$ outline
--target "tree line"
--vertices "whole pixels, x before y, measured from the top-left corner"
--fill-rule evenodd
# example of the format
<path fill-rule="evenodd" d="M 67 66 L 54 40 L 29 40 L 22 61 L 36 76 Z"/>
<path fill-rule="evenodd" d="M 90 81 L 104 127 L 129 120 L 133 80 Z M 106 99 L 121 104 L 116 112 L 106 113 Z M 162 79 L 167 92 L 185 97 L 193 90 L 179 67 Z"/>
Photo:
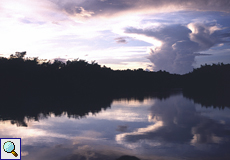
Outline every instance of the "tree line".
<path fill-rule="evenodd" d="M 0 119 L 4 120 L 7 117 L 13 119 L 12 123 L 22 123 L 18 125 L 24 125 L 24 116 L 33 117 L 38 117 L 39 112 L 47 116 L 52 112 L 59 115 L 66 111 L 69 116 L 81 117 L 87 115 L 89 112 L 96 113 L 109 107 L 113 99 L 118 98 L 136 98 L 140 100 L 149 95 L 153 96 L 155 91 L 163 93 L 168 90 L 182 88 L 185 96 L 194 100 L 203 105 L 230 106 L 228 98 L 230 87 L 230 64 L 223 64 L 223 63 L 208 65 L 203 65 L 199 68 L 195 69 L 191 72 L 183 75 L 171 74 L 165 71 L 149 72 L 142 69 L 113 70 L 105 66 L 101 66 L 94 61 L 90 63 L 84 60 L 77 59 L 64 63 L 60 61 L 56 60 L 54 62 L 42 60 L 37 58 L 25 58 L 26 52 L 18 52 L 14 55 L 12 55 L 8 58 L 0 57 L 0 92 L 1 112 Z M 157 94 L 157 98 L 165 98 L 164 94 L 161 95 Z"/>
<path fill-rule="evenodd" d="M 203 65 L 199 68 L 195 69 L 191 72 L 183 75 L 174 74 L 164 71 L 151 72 L 145 71 L 141 68 L 132 70 L 129 69 L 125 70 L 113 70 L 105 66 L 102 67 L 94 61 L 90 63 L 84 60 L 78 59 L 66 62 L 66 63 L 56 60 L 52 63 L 49 61 L 40 60 L 37 58 L 24 58 L 27 52 L 16 52 L 16 54 L 12 55 L 8 58 L 0 57 L 1 93 L 7 96 L 11 96 L 20 94 L 27 95 L 25 94 L 34 95 L 47 95 L 54 96 L 59 95 L 66 96 L 94 96 L 95 93 L 103 95 L 130 94 L 138 92 L 145 92 L 162 91 L 174 88 L 183 88 L 184 90 L 197 91 L 215 91 L 219 93 L 228 91 L 230 88 L 230 64 L 223 64 L 223 63 L 208 65 Z"/>

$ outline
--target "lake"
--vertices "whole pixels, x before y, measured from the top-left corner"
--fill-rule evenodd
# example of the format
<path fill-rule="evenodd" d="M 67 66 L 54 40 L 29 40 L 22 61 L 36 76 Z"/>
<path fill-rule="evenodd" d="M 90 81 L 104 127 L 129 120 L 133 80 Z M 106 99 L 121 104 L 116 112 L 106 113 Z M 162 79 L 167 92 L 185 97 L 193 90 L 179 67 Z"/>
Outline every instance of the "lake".
<path fill-rule="evenodd" d="M 41 113 L 37 113 L 37 118 L 27 118 L 26 114 L 24 120 L 27 126 L 18 125 L 9 118 L 2 118 L 0 125 L 0 138 L 22 138 L 22 151 L 21 155 L 23 160 L 114 160 L 123 155 L 135 156 L 143 160 L 175 160 L 205 159 L 210 160 L 230 159 L 230 109 L 227 107 L 219 107 L 207 106 L 205 107 L 191 99 L 185 97 L 182 92 L 175 92 L 165 97 L 155 96 L 149 96 L 140 100 L 136 98 L 128 98 L 113 99 L 110 105 L 95 113 L 90 112 L 83 116 L 72 115 L 65 111 L 58 115 L 51 113 L 45 115 Z"/>

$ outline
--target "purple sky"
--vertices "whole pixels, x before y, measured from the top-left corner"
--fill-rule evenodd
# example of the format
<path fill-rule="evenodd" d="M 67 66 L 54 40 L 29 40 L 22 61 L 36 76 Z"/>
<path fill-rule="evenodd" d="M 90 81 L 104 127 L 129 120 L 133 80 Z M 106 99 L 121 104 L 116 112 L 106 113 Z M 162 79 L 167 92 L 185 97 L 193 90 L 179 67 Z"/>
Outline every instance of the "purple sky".
<path fill-rule="evenodd" d="M 156 71 L 161 69 L 174 73 L 178 73 L 182 74 L 191 71 L 194 67 L 198 67 L 202 64 L 208 63 L 208 64 L 221 62 L 226 63 L 230 62 L 230 0 L 60 0 L 0 0 L 0 40 L 1 44 L 0 55 L 7 57 L 17 51 L 27 51 L 27 57 L 38 57 L 44 59 L 53 59 L 57 58 L 65 60 L 79 58 L 89 61 L 96 60 L 99 64 L 104 65 L 113 69 L 134 69 L 141 68 Z"/>

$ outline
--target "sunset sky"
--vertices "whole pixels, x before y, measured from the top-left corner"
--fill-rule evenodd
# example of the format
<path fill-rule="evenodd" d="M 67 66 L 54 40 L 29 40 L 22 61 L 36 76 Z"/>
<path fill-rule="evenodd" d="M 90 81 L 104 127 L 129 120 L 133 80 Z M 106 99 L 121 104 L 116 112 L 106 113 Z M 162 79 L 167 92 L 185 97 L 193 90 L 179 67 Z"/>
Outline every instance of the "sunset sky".
<path fill-rule="evenodd" d="M 27 57 L 38 57 L 41 59 L 58 59 L 64 61 L 78 58 L 90 61 L 95 60 L 101 65 L 105 65 L 114 69 L 134 69 L 141 68 L 152 71 L 165 70 L 174 73 L 182 74 L 191 71 L 194 67 L 198 67 L 202 64 L 209 64 L 221 62 L 230 63 L 230 0 L 0 0 L 0 40 L 1 44 L 0 51 L 0 55 L 6 57 L 18 51 L 27 51 Z"/>

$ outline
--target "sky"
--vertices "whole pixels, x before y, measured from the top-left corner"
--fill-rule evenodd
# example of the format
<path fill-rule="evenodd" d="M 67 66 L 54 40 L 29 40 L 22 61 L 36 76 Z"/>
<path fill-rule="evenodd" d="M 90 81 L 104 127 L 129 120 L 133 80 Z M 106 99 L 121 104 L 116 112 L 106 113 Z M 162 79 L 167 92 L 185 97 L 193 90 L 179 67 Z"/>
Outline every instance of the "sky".
<path fill-rule="evenodd" d="M 165 70 L 171 73 L 183 74 L 189 72 L 205 63 L 209 64 L 221 62 L 226 63 L 230 62 L 230 0 L 29 0 L 0 0 L 0 40 L 1 44 L 0 51 L 0 56 L 8 57 L 16 52 L 27 51 L 27 57 L 36 57 L 51 60 L 57 59 L 62 61 L 71 60 L 78 58 L 83 59 L 89 62 L 95 61 L 102 66 L 104 65 L 113 69 L 135 69 L 142 68 L 149 71 Z"/>

